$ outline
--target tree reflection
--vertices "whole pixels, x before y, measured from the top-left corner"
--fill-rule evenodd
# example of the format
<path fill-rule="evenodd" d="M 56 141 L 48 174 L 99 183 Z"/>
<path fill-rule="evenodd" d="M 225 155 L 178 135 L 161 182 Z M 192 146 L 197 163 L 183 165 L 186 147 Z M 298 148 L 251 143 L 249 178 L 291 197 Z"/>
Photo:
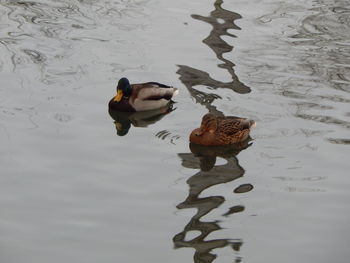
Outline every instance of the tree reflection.
<path fill-rule="evenodd" d="M 208 17 L 197 15 L 192 15 L 192 18 L 211 24 L 213 28 L 208 37 L 203 40 L 203 41 L 209 48 L 213 50 L 217 58 L 223 62 L 217 66 L 226 70 L 229 72 L 232 80 L 229 82 L 223 82 L 212 78 L 207 72 L 184 65 L 178 65 L 179 68 L 177 72 L 180 76 L 180 79 L 189 91 L 192 97 L 199 103 L 207 107 L 210 112 L 220 114 L 212 104 L 215 99 L 220 98 L 220 96 L 214 93 L 203 92 L 193 88 L 194 86 L 203 85 L 215 90 L 220 88 L 229 89 L 241 94 L 249 93 L 251 89 L 240 81 L 235 73 L 234 68 L 235 64 L 231 61 L 223 57 L 223 54 L 233 51 L 233 46 L 230 45 L 222 39 L 223 36 L 236 37 L 234 34 L 228 32 L 228 30 L 241 30 L 234 22 L 242 17 L 239 14 L 222 8 L 223 0 L 216 0 L 214 4 L 214 9 Z"/>
<path fill-rule="evenodd" d="M 227 239 L 229 238 L 206 240 L 210 233 L 221 229 L 218 221 L 202 222 L 201 218 L 225 202 L 224 196 L 216 196 L 198 197 L 203 191 L 211 186 L 230 182 L 244 175 L 244 170 L 239 164 L 236 155 L 242 150 L 250 146 L 248 141 L 236 145 L 224 146 L 201 146 L 190 144 L 191 153 L 182 153 L 178 154 L 182 161 L 182 166 L 188 168 L 201 170 L 195 174 L 186 181 L 189 186 L 189 193 L 186 199 L 176 207 L 179 209 L 192 208 L 196 208 L 197 212 L 191 219 L 182 232 L 178 233 L 173 237 L 173 241 L 176 248 L 187 247 L 195 248 L 194 259 L 194 263 L 209 263 L 215 261 L 216 255 L 210 252 L 214 249 L 229 246 L 236 251 L 239 251 L 242 244 L 241 239 Z M 184 65 L 178 65 L 179 68 L 177 72 L 180 76 L 180 80 L 184 84 L 195 101 L 206 107 L 209 112 L 218 115 L 224 115 L 213 104 L 214 100 L 222 98 L 214 92 L 206 92 L 199 90 L 195 86 L 205 86 L 212 90 L 223 89 L 228 89 L 241 94 L 249 93 L 251 89 L 241 82 L 239 80 L 234 70 L 235 63 L 225 58 L 224 54 L 232 51 L 234 48 L 222 39 L 222 36 L 237 37 L 227 30 L 241 30 L 234 22 L 242 17 L 239 14 L 222 8 L 223 0 L 216 0 L 214 4 L 214 9 L 208 17 L 197 15 L 192 15 L 192 18 L 211 24 L 213 28 L 208 36 L 203 41 L 215 54 L 222 63 L 217 67 L 227 70 L 231 77 L 231 81 L 227 82 L 223 82 L 212 78 L 207 72 Z M 244 211 L 244 206 L 233 206 L 222 216 L 227 216 Z M 199 231 L 200 235 L 188 241 L 185 236 L 191 231 Z M 236 192 L 247 192 L 253 189 L 253 186 L 247 184 L 240 187 Z M 223 165 L 216 165 L 216 159 L 218 156 L 223 158 L 228 162 Z M 237 257 L 235 262 L 240 262 L 241 258 Z"/>
<path fill-rule="evenodd" d="M 238 252 L 242 243 L 240 239 L 221 239 L 205 240 L 210 233 L 221 229 L 218 221 L 202 222 L 200 219 L 207 214 L 224 203 L 226 199 L 222 196 L 218 196 L 198 197 L 204 190 L 218 184 L 228 183 L 244 175 L 244 170 L 239 164 L 236 155 L 242 150 L 250 146 L 248 140 L 240 144 L 227 146 L 202 146 L 190 144 L 191 153 L 182 153 L 178 154 L 182 161 L 182 166 L 188 168 L 201 170 L 195 174 L 186 181 L 189 186 L 189 193 L 185 201 L 184 201 L 177 206 L 178 209 L 193 208 L 197 208 L 197 213 L 191 219 L 182 232 L 178 233 L 173 237 L 173 241 L 176 248 L 187 247 L 191 247 L 195 249 L 194 258 L 194 263 L 211 263 L 217 256 L 211 253 L 213 249 L 225 247 L 229 245 Z M 191 231 L 200 231 L 199 235 L 191 240 L 186 240 L 186 234 Z M 225 159 L 227 163 L 223 165 L 215 165 L 217 156 Z M 227 216 L 234 213 L 241 212 L 245 208 L 241 206 L 241 210 L 234 211 L 235 206 L 222 216 Z"/>

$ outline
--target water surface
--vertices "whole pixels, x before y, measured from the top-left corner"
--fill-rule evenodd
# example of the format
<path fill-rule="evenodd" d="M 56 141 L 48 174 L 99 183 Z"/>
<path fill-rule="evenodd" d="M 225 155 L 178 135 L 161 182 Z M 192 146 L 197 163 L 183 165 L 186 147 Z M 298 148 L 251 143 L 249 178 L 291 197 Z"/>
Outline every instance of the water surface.
<path fill-rule="evenodd" d="M 350 234 L 349 180 L 350 80 L 350 6 L 348 1 L 273 1 L 179 1 L 127 0 L 123 1 L 65 0 L 4 1 L 0 2 L 0 157 L 1 174 L 0 206 L 1 262 L 293 262 L 348 262 Z M 177 87 L 181 92 L 172 108 L 165 115 L 135 116 L 117 121 L 108 114 L 107 103 L 114 94 L 117 80 L 124 75 L 134 82 L 157 81 Z M 241 147 L 205 150 L 188 145 L 188 135 L 206 112 L 247 117 L 257 120 L 257 127 L 252 133 L 253 140 Z M 127 125 L 122 134 L 116 130 L 119 124 Z"/>

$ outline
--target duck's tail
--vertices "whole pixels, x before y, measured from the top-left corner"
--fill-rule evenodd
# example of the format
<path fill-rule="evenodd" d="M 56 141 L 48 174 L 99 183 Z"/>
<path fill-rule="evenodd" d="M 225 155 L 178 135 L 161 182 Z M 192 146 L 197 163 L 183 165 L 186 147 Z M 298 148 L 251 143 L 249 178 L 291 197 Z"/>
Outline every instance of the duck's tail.
<path fill-rule="evenodd" d="M 179 90 L 178 89 L 173 87 L 174 90 L 173 95 L 174 96 L 178 95 L 179 94 Z"/>
<path fill-rule="evenodd" d="M 256 123 L 254 120 L 249 120 L 250 124 L 250 128 L 255 128 L 257 124 Z"/>

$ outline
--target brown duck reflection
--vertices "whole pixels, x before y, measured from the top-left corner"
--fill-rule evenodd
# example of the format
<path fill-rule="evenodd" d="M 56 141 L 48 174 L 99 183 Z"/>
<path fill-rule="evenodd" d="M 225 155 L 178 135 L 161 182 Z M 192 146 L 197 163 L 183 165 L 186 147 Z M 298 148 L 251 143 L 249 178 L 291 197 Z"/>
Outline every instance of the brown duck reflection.
<path fill-rule="evenodd" d="M 230 89 L 237 93 L 244 94 L 248 93 L 252 90 L 240 81 L 235 73 L 234 68 L 235 64 L 231 61 L 223 57 L 223 54 L 233 50 L 233 46 L 230 45 L 222 39 L 223 36 L 236 37 L 235 35 L 228 32 L 228 30 L 241 30 L 234 22 L 242 17 L 239 14 L 222 8 L 223 0 L 216 0 L 214 4 L 214 9 L 208 17 L 197 15 L 192 15 L 192 18 L 211 24 L 213 28 L 208 37 L 203 40 L 204 43 L 213 50 L 217 58 L 223 62 L 217 66 L 227 70 L 231 76 L 232 81 L 228 82 L 224 82 L 213 79 L 208 73 L 185 65 L 178 65 L 179 68 L 177 72 L 180 76 L 180 79 L 189 91 L 192 97 L 199 103 L 206 106 L 210 113 L 217 113 L 215 106 L 212 106 L 212 102 L 216 99 L 220 98 L 220 96 L 214 93 L 207 93 L 193 88 L 194 86 L 203 85 L 211 88 L 212 89 L 220 89 L 218 88 Z"/>
<path fill-rule="evenodd" d="M 238 239 L 220 239 L 206 240 L 209 234 L 213 232 L 221 229 L 218 221 L 202 222 L 200 219 L 225 202 L 224 196 L 216 196 L 198 197 L 204 190 L 218 184 L 228 183 L 244 175 L 244 170 L 239 164 L 236 156 L 240 151 L 249 147 L 251 144 L 248 140 L 239 144 L 226 146 L 205 146 L 190 144 L 191 153 L 182 153 L 178 154 L 182 161 L 182 166 L 188 168 L 201 170 L 186 180 L 189 187 L 189 193 L 185 201 L 184 201 L 177 206 L 178 209 L 193 208 L 197 208 L 197 212 L 191 219 L 182 232 L 176 234 L 173 238 L 175 248 L 187 247 L 191 247 L 195 249 L 194 258 L 194 263 L 211 263 L 217 256 L 211 253 L 212 249 L 222 248 L 230 245 L 234 250 L 239 251 L 242 241 Z M 244 206 L 233 206 L 222 216 L 228 216 L 231 214 L 244 211 Z M 191 240 L 186 240 L 186 234 L 191 231 L 200 231 L 199 235 Z M 228 162 L 223 165 L 215 165 L 217 157 L 223 158 Z M 240 262 L 238 257 L 236 262 Z M 246 191 L 252 190 L 252 187 Z"/>
<path fill-rule="evenodd" d="M 160 120 L 166 115 L 174 110 L 172 102 L 166 106 L 162 108 L 156 110 L 139 112 L 124 112 L 114 111 L 109 108 L 109 114 L 114 120 L 115 127 L 117 131 L 117 135 L 122 136 L 126 135 L 129 131 L 132 125 L 135 127 L 147 127 L 150 125 L 155 123 Z"/>

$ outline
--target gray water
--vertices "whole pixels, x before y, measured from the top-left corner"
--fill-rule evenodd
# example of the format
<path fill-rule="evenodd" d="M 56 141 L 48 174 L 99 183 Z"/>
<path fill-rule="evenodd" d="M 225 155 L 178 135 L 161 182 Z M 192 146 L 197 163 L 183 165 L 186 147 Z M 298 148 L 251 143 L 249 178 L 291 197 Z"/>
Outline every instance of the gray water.
<path fill-rule="evenodd" d="M 303 262 L 349 262 L 350 220 L 349 192 L 350 96 L 350 4 L 348 0 L 227 1 L 85 0 L 35 0 L 31 1 L 0 0 L 0 249 L 0 261 L 5 263 L 72 262 Z M 116 81 L 125 75 L 133 82 L 157 81 L 176 87 L 181 91 L 170 113 L 154 117 L 130 116 L 128 134 L 117 136 L 116 123 L 108 113 L 107 102 L 115 93 Z M 237 149 L 229 148 L 208 149 L 189 146 L 187 137 L 208 111 L 218 114 L 235 115 L 255 119 L 258 125 L 251 135 L 253 140 Z"/>

